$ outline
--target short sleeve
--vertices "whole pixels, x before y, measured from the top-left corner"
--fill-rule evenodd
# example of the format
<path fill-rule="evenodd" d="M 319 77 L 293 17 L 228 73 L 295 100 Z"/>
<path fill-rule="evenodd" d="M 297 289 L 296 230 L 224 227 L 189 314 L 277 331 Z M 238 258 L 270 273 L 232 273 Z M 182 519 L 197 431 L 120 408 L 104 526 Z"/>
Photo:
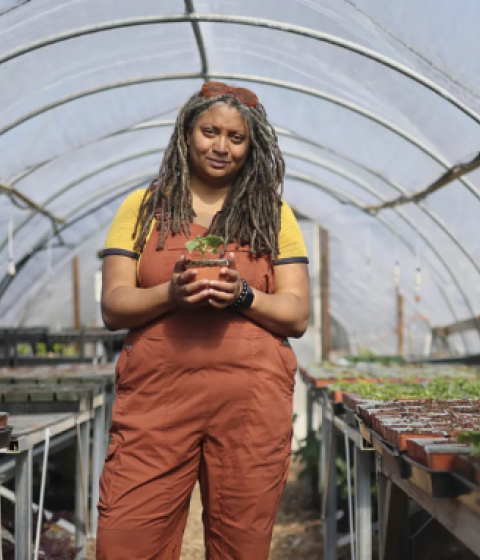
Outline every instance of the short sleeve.
<path fill-rule="evenodd" d="M 293 212 L 286 202 L 283 201 L 281 213 L 281 225 L 279 235 L 279 254 L 272 264 L 276 265 L 302 263 L 308 264 L 308 258 L 305 244 L 302 233 Z"/>
<path fill-rule="evenodd" d="M 123 202 L 114 218 L 109 230 L 105 244 L 105 247 L 102 252 L 102 257 L 109 255 L 119 255 L 139 259 L 140 253 L 134 250 L 134 239 L 132 238 L 139 210 L 145 191 L 145 189 L 138 189 L 129 195 Z"/>

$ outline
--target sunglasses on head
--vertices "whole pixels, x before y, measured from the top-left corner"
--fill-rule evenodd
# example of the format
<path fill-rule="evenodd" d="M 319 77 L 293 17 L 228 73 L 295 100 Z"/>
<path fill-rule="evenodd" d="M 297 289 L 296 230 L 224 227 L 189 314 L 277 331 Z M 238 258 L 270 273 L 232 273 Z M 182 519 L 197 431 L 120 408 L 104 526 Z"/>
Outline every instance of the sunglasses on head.
<path fill-rule="evenodd" d="M 209 81 L 204 84 L 201 89 L 201 94 L 206 98 L 212 98 L 230 94 L 243 104 L 249 107 L 253 107 L 258 106 L 259 100 L 256 94 L 247 88 L 241 88 L 231 87 L 224 83 L 213 81 Z"/>

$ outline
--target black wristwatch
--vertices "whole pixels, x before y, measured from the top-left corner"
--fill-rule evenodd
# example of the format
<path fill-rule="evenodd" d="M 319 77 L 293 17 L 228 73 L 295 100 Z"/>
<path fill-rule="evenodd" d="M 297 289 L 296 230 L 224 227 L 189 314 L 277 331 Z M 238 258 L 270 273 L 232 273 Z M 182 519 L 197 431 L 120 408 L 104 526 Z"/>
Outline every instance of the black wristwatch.
<path fill-rule="evenodd" d="M 246 309 L 250 308 L 253 302 L 254 298 L 254 293 L 252 288 L 248 285 L 244 279 L 242 279 L 243 288 L 240 294 L 233 304 L 234 309 Z"/>

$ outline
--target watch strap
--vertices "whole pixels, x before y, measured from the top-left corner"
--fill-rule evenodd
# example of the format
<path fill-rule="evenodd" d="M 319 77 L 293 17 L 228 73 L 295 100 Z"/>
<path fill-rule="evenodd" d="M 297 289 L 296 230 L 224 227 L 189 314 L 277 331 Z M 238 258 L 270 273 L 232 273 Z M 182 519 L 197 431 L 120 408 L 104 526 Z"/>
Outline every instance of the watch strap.
<path fill-rule="evenodd" d="M 243 278 L 242 281 L 242 291 L 233 304 L 234 309 L 246 309 L 251 307 L 254 298 L 254 294 L 252 289 Z"/>

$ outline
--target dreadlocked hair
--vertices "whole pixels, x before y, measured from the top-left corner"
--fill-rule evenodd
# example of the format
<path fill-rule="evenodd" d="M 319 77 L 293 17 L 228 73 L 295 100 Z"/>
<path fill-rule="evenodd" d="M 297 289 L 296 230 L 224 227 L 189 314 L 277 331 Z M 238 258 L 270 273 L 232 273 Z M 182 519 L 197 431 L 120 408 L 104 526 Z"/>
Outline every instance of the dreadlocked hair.
<path fill-rule="evenodd" d="M 170 231 L 173 235 L 182 232 L 189 238 L 191 224 L 195 216 L 190 187 L 190 174 L 186 136 L 191 132 L 198 117 L 216 103 L 224 103 L 239 110 L 248 125 L 250 133 L 250 147 L 246 160 L 230 188 L 221 209 L 215 216 L 205 235 L 218 235 L 225 239 L 223 255 L 229 243 L 236 242 L 238 246 L 249 245 L 251 254 L 257 256 L 269 255 L 275 259 L 279 253 L 278 241 L 285 169 L 285 163 L 278 145 L 278 139 L 274 129 L 268 121 L 264 107 L 260 103 L 253 107 L 248 107 L 229 94 L 213 98 L 205 98 L 200 92 L 193 95 L 180 110 L 173 133 L 164 154 L 158 177 L 146 191 L 142 201 L 132 238 L 136 240 L 134 246 L 136 251 L 143 251 L 153 219 L 157 218 L 157 227 L 160 233 L 157 250 L 163 249 Z"/>

